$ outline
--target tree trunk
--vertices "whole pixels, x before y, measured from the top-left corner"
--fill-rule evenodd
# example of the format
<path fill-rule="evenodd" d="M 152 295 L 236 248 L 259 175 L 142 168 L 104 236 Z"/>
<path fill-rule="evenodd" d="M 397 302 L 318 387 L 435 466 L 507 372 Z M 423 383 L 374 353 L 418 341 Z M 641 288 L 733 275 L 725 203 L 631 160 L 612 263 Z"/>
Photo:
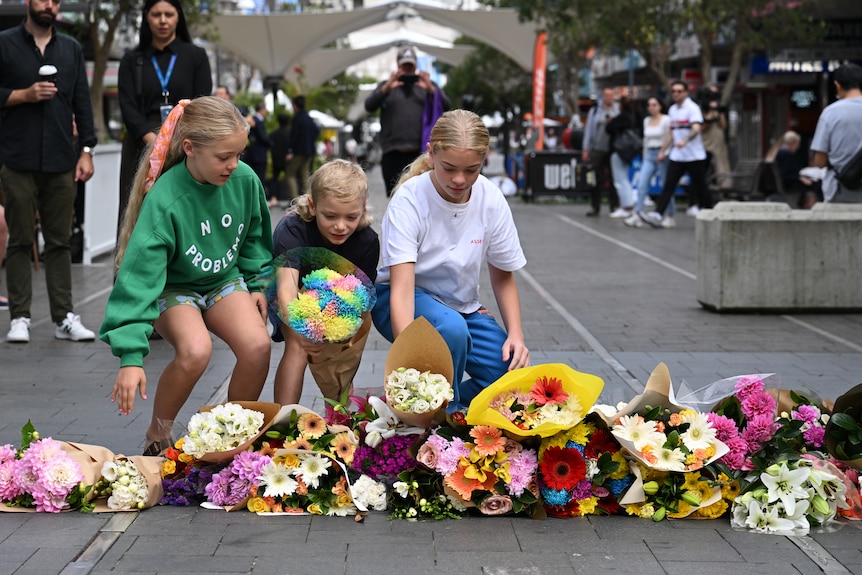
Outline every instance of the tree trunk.
<path fill-rule="evenodd" d="M 738 80 L 742 65 L 743 59 L 747 52 L 741 42 L 736 42 L 734 46 L 732 54 L 726 82 L 722 89 L 721 100 L 721 104 L 724 108 L 729 105 Z"/>

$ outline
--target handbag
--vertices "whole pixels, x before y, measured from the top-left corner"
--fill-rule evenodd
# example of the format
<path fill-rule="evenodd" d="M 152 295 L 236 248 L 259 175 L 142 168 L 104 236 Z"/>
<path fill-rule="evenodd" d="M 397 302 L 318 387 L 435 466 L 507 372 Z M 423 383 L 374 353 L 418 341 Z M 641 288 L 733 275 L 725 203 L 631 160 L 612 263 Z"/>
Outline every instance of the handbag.
<path fill-rule="evenodd" d="M 629 163 L 642 152 L 642 148 L 643 144 L 642 139 L 634 129 L 629 128 L 624 131 L 615 137 L 613 144 L 614 150 L 624 162 Z"/>
<path fill-rule="evenodd" d="M 842 186 L 847 189 L 852 191 L 859 190 L 862 186 L 862 148 L 860 148 L 846 164 L 839 170 L 835 170 L 836 177 Z"/>

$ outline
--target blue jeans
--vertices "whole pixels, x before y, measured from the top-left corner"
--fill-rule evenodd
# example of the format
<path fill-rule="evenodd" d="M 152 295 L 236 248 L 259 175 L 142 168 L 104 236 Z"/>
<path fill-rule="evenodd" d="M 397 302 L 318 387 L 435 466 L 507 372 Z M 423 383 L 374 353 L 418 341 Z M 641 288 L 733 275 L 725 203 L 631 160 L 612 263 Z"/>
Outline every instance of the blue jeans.
<path fill-rule="evenodd" d="M 507 334 L 490 314 L 478 312 L 463 314 L 440 302 L 423 290 L 415 289 L 415 317 L 424 316 L 435 328 L 446 342 L 452 355 L 454 370 L 453 382 L 454 397 L 447 410 L 452 412 L 460 408 L 466 408 L 476 395 L 507 372 L 509 362 L 502 362 L 502 350 Z M 380 334 L 389 341 L 393 341 L 390 313 L 390 286 L 386 284 L 377 284 L 377 300 L 372 312 L 373 322 Z M 471 379 L 463 380 L 465 371 Z"/>
<path fill-rule="evenodd" d="M 636 207 L 636 212 L 642 212 L 644 209 L 644 204 L 649 188 L 650 181 L 657 173 L 662 186 L 666 178 L 668 164 L 669 160 L 666 158 L 661 162 L 658 161 L 659 149 L 648 149 L 642 161 L 638 184 Z M 675 207 L 673 199 L 667 208 L 667 215 L 672 216 L 675 212 Z"/>

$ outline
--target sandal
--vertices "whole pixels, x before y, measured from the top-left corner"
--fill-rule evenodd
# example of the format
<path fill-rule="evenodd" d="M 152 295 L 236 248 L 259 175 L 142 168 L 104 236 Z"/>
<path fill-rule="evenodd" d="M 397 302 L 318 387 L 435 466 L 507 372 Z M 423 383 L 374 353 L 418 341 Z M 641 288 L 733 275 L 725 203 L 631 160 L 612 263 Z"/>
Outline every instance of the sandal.
<path fill-rule="evenodd" d="M 172 447 L 174 443 L 171 438 L 166 438 L 152 442 L 146 448 L 143 453 L 144 456 L 164 456 L 168 448 Z"/>

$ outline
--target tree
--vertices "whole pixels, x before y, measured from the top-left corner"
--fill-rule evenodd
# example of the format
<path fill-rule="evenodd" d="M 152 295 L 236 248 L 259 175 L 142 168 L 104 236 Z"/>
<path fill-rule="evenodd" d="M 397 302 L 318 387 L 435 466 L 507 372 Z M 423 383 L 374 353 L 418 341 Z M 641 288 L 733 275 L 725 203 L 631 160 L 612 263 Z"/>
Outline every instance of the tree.
<path fill-rule="evenodd" d="M 715 45 L 731 44 L 729 75 L 722 94 L 723 105 L 729 102 L 743 63 L 754 50 L 774 49 L 798 43 L 801 37 L 810 42 L 816 39 L 822 29 L 805 8 L 814 4 L 814 0 L 581 0 L 574 2 L 563 0 L 487 0 L 496 5 L 506 5 L 516 8 L 524 19 L 540 22 L 548 31 L 554 46 L 571 47 L 578 53 L 591 46 L 605 52 L 636 50 L 661 86 L 668 85 L 667 63 L 676 39 L 694 34 L 701 44 L 700 63 L 702 77 L 708 82 L 711 77 Z"/>

